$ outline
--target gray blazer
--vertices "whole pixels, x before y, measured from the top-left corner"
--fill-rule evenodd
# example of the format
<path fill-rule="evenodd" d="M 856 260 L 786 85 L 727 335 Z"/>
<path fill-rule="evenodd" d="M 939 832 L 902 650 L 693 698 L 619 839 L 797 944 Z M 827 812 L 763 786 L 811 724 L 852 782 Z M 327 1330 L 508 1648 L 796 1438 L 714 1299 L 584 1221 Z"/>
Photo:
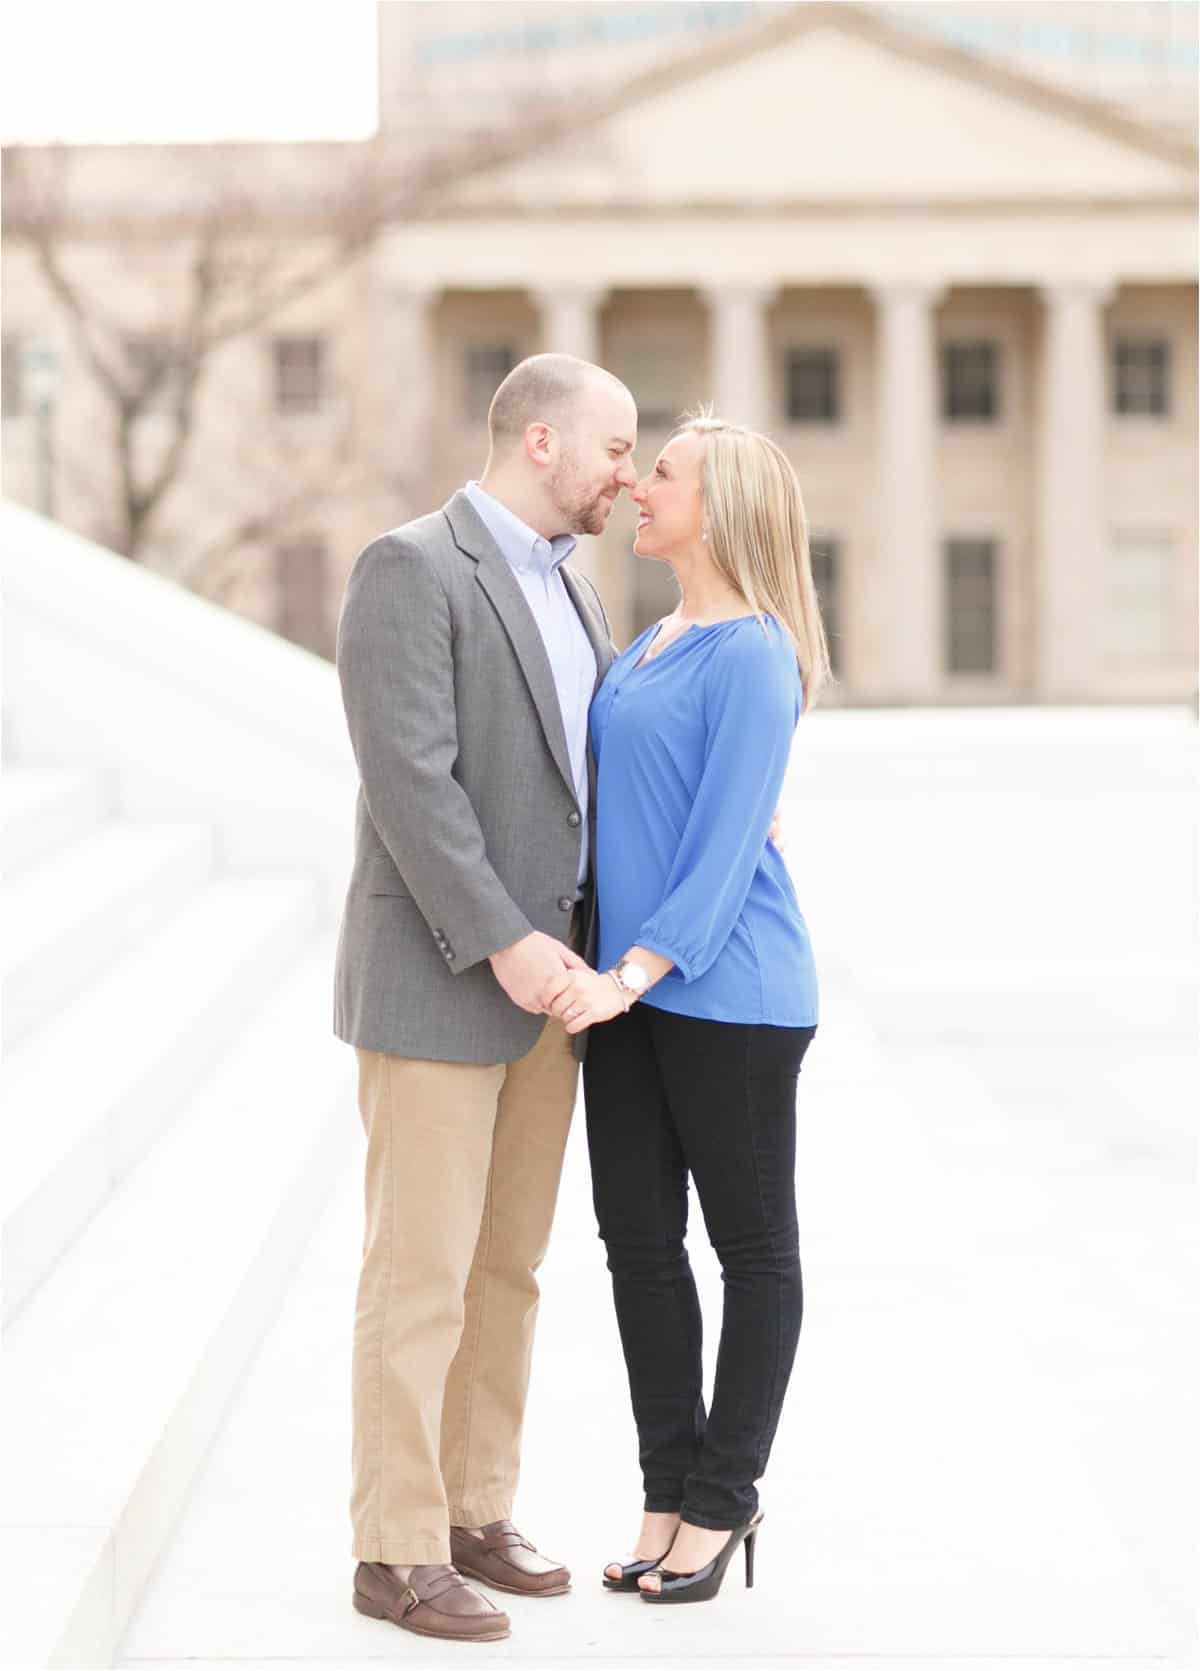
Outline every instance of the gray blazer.
<path fill-rule="evenodd" d="M 512 571 L 465 494 L 458 492 L 444 508 L 379 537 L 359 555 L 349 579 L 338 631 L 337 662 L 350 734 L 359 771 L 354 862 L 340 931 L 335 980 L 335 1032 L 352 1045 L 401 1056 L 483 1063 L 516 1060 L 532 1048 L 545 1022 L 514 1005 L 496 981 L 487 957 L 535 929 L 566 942 L 577 888 L 581 819 L 555 685 L 541 635 Z M 560 571 L 596 654 L 599 684 L 615 656 L 606 616 L 592 583 L 564 565 Z M 586 956 L 594 958 L 595 904 L 591 886 L 585 891 Z"/>

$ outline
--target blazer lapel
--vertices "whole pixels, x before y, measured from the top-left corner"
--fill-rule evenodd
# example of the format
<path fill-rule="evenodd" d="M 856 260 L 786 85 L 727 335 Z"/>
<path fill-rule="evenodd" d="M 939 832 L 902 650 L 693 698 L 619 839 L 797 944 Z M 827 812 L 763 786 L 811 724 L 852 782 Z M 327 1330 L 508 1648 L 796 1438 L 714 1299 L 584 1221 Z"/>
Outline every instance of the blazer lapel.
<path fill-rule="evenodd" d="M 443 509 L 457 546 L 477 563 L 477 579 L 486 592 L 503 625 L 528 686 L 552 757 L 568 787 L 574 795 L 574 781 L 556 687 L 540 631 L 511 569 L 466 495 L 458 491 Z"/>
<path fill-rule="evenodd" d="M 579 615 L 593 649 L 596 665 L 596 675 L 593 691 L 594 696 L 615 658 L 615 652 L 602 616 L 593 601 L 589 588 L 564 564 L 560 568 L 568 593 Z M 588 802 L 588 815 L 592 860 L 588 870 L 594 877 L 594 835 L 596 820 L 597 782 L 597 768 L 589 723 L 587 744 Z M 590 943 L 596 899 L 593 891 L 589 911 L 588 939 Z"/>
<path fill-rule="evenodd" d="M 592 600 L 588 589 L 565 563 L 558 569 L 567 591 L 584 627 L 595 656 L 596 666 L 596 676 L 593 691 L 594 696 L 614 659 L 614 651 L 607 632 Z"/>

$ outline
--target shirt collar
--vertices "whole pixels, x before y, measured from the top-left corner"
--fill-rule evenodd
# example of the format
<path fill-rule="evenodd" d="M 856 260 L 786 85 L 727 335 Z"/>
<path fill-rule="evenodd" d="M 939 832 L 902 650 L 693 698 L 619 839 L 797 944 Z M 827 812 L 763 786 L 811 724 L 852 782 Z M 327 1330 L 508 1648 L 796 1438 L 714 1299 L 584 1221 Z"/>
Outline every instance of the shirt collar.
<path fill-rule="evenodd" d="M 553 573 L 571 554 L 577 543 L 574 537 L 564 534 L 548 540 L 531 528 L 501 502 L 481 487 L 477 481 L 472 480 L 467 483 L 464 491 L 498 545 L 507 562 L 516 572 L 531 571 L 543 574 Z"/>

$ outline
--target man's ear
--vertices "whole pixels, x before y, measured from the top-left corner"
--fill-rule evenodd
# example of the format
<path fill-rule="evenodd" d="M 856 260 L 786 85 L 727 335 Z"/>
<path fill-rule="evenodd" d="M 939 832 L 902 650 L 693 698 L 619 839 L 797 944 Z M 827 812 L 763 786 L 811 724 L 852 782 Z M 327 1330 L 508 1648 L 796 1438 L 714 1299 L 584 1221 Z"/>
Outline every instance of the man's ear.
<path fill-rule="evenodd" d="M 525 434 L 525 444 L 528 456 L 536 463 L 544 466 L 552 462 L 557 433 L 552 426 L 542 422 L 536 422 L 528 425 Z"/>

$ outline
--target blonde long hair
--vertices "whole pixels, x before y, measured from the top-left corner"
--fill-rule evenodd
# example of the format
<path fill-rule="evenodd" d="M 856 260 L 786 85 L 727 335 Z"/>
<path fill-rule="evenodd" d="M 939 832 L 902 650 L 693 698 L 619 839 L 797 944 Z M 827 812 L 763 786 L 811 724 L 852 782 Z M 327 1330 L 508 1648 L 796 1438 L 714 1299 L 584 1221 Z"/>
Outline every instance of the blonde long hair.
<path fill-rule="evenodd" d="M 707 409 L 686 413 L 675 434 L 696 433 L 704 439 L 701 479 L 705 515 L 708 525 L 708 548 L 719 571 L 760 618 L 767 611 L 779 621 L 794 646 L 801 673 L 803 705 L 807 711 L 831 675 L 828 648 L 810 563 L 807 521 L 799 482 L 790 460 L 769 436 L 720 420 Z"/>

